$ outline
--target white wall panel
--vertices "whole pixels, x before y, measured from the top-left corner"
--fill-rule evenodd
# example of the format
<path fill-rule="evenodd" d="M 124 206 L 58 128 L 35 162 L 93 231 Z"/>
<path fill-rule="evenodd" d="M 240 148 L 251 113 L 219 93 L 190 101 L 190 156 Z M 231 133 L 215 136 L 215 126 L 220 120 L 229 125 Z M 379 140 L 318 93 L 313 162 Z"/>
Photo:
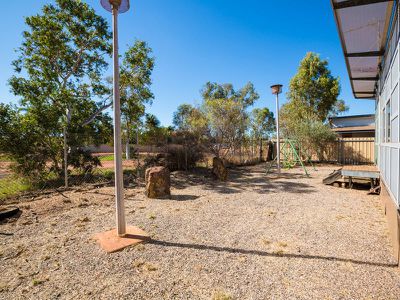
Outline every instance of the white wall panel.
<path fill-rule="evenodd" d="M 377 116 L 379 116 L 379 121 L 376 121 L 376 135 L 381 138 L 377 140 L 379 153 L 378 155 L 379 159 L 378 166 L 381 172 L 381 175 L 385 181 L 394 199 L 393 200 L 399 206 L 400 186 L 400 118 L 399 114 L 400 110 L 400 81 L 399 77 L 400 73 L 400 60 L 398 50 L 396 48 L 396 53 L 391 66 L 388 71 L 388 75 L 380 93 L 379 100 L 377 107 Z M 383 111 L 389 98 L 391 101 L 391 118 L 390 122 L 391 126 L 391 139 L 390 143 L 387 143 L 384 138 L 384 128 L 386 121 L 383 116 Z"/>
<path fill-rule="evenodd" d="M 399 175 L 399 171 L 398 173 L 399 167 L 399 149 L 394 148 L 390 148 L 390 160 L 391 164 L 389 180 L 391 181 L 387 181 L 385 182 L 390 182 L 390 189 L 392 193 L 395 197 L 396 202 L 398 205 L 398 196 L 397 191 L 398 193 Z"/>

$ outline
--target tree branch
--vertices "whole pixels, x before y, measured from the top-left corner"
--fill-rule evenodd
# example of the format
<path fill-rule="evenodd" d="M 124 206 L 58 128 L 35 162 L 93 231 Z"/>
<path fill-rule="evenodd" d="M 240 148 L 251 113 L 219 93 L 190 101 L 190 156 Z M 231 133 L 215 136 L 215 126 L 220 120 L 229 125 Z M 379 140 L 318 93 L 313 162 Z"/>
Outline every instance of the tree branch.
<path fill-rule="evenodd" d="M 103 111 L 111 107 L 113 103 L 111 101 L 110 103 L 105 105 L 101 107 L 86 120 L 82 125 L 83 126 L 85 126 L 89 124 Z"/>

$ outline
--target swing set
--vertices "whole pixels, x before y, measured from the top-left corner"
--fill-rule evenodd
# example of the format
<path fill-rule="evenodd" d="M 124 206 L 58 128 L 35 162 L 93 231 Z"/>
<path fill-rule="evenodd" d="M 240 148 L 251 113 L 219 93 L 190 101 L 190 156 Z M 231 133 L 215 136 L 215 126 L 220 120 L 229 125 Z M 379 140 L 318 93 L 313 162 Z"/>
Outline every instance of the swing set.
<path fill-rule="evenodd" d="M 280 152 L 284 158 L 280 161 L 285 169 L 291 169 L 296 166 L 301 166 L 305 173 L 307 177 L 311 177 L 310 176 L 301 158 L 302 155 L 308 158 L 304 161 L 308 163 L 314 168 L 312 169 L 317 170 L 311 160 L 310 156 L 307 155 L 302 151 L 300 143 L 298 141 L 291 139 L 285 139 L 283 144 L 280 148 Z M 271 169 L 277 162 L 277 156 L 272 161 L 267 164 L 266 174 L 268 174 Z"/>

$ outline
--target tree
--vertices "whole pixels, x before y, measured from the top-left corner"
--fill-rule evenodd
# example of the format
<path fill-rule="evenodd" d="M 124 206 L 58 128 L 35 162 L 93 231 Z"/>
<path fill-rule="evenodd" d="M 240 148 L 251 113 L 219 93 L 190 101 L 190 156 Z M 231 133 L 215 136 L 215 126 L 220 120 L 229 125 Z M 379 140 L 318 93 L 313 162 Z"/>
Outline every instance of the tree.
<path fill-rule="evenodd" d="M 2 109 L 5 114 L 15 119 L 14 123 L 29 123 L 32 128 L 25 126 L 19 132 L 21 138 L 33 132 L 40 132 L 40 136 L 34 134 L 30 137 L 38 139 L 32 140 L 33 145 L 40 144 L 43 149 L 37 150 L 33 147 L 26 147 L 27 155 L 37 156 L 37 151 L 42 151 L 38 164 L 43 167 L 50 163 L 50 169 L 61 175 L 60 160 L 64 166 L 65 176 L 67 168 L 67 151 L 73 153 L 81 146 L 87 143 L 99 143 L 108 138 L 111 131 L 111 120 L 108 116 L 98 112 L 101 108 L 103 102 L 109 98 L 110 92 L 102 80 L 103 72 L 108 65 L 104 57 L 111 55 L 110 33 L 107 22 L 85 3 L 78 0 L 56 0 L 54 4 L 48 4 L 43 7 L 41 13 L 25 19 L 29 30 L 23 32 L 23 42 L 18 50 L 19 56 L 13 63 L 17 75 L 13 76 L 9 82 L 13 93 L 21 98 L 22 114 L 10 108 Z M 22 158 L 19 152 L 6 147 L 18 162 Z"/>
<path fill-rule="evenodd" d="M 252 112 L 251 127 L 253 134 L 253 136 L 257 139 L 267 139 L 271 133 L 275 130 L 275 121 L 274 114 L 269 109 L 265 107 L 266 108 L 255 108 Z"/>
<path fill-rule="evenodd" d="M 263 139 L 267 139 L 271 133 L 275 130 L 275 121 L 274 114 L 267 108 L 256 108 L 252 110 L 251 123 L 251 128 L 253 137 L 259 142 L 259 158 L 261 162 L 263 156 L 262 149 L 262 145 Z"/>
<path fill-rule="evenodd" d="M 190 129 L 191 125 L 191 119 L 194 108 L 192 105 L 188 104 L 182 104 L 180 105 L 179 105 L 176 112 L 174 112 L 173 117 L 173 123 L 176 128 L 181 131 L 187 131 Z"/>
<path fill-rule="evenodd" d="M 133 133 L 133 130 L 138 128 L 139 123 L 145 112 L 145 104 L 149 104 L 153 100 L 154 96 L 150 89 L 151 83 L 151 76 L 154 66 L 154 57 L 151 57 L 152 49 L 143 41 L 138 40 L 126 51 L 121 67 L 120 83 L 121 97 L 121 114 L 125 121 L 126 138 L 126 158 L 130 159 L 129 147 L 130 137 Z"/>
<path fill-rule="evenodd" d="M 156 116 L 152 114 L 148 113 L 145 116 L 144 126 L 143 141 L 147 144 L 153 145 L 157 145 L 164 144 L 165 138 L 164 134 L 165 132 L 161 126 L 160 127 L 160 122 Z"/>
<path fill-rule="evenodd" d="M 297 74 L 291 80 L 287 97 L 289 101 L 282 107 L 281 112 L 282 128 L 285 136 L 298 140 L 302 145 L 303 149 L 316 152 L 322 161 L 324 149 L 327 143 L 336 137 L 335 135 L 326 124 L 326 120 L 331 115 L 335 115 L 348 109 L 343 101 L 338 99 L 340 88 L 339 78 L 333 77 L 328 67 L 328 61 L 320 59 L 319 55 L 309 52 L 300 63 Z"/>
<path fill-rule="evenodd" d="M 316 119 L 306 119 L 301 121 L 296 128 L 294 133 L 296 139 L 301 145 L 304 152 L 308 154 L 307 158 L 311 158 L 311 153 L 315 153 L 320 161 L 324 161 L 324 154 L 329 144 L 335 141 L 337 137 L 337 134 L 331 130 L 331 128 L 326 124 L 322 123 L 319 119 L 315 118 Z"/>
<path fill-rule="evenodd" d="M 148 130 L 152 130 L 156 129 L 160 127 L 160 122 L 156 116 L 152 114 L 148 113 L 145 116 L 145 125 L 147 129 Z"/>
<path fill-rule="evenodd" d="M 296 75 L 291 79 L 287 95 L 288 103 L 283 106 L 283 111 L 290 115 L 290 119 L 294 119 L 312 118 L 316 117 L 323 122 L 327 120 L 328 116 L 342 112 L 347 109 L 343 101 L 338 99 L 340 88 L 339 78 L 332 76 L 326 60 L 322 60 L 318 54 L 309 52 L 301 62 Z"/>
<path fill-rule="evenodd" d="M 228 150 L 224 152 L 227 153 L 242 145 L 249 122 L 249 118 L 246 109 L 254 104 L 259 97 L 258 93 L 256 92 L 252 83 L 247 84 L 241 89 L 236 92 L 231 84 L 220 84 L 207 82 L 202 91 L 203 101 L 203 109 L 206 116 L 210 134 L 212 141 L 209 145 L 212 145 L 212 150 L 216 156 L 220 156 L 223 149 Z"/>
<path fill-rule="evenodd" d="M 259 99 L 259 96 L 255 89 L 253 84 L 249 82 L 243 88 L 238 91 L 235 91 L 232 84 L 222 84 L 207 82 L 201 92 L 202 96 L 204 100 L 231 100 L 237 103 L 242 105 L 243 109 L 253 105 L 255 101 Z"/>

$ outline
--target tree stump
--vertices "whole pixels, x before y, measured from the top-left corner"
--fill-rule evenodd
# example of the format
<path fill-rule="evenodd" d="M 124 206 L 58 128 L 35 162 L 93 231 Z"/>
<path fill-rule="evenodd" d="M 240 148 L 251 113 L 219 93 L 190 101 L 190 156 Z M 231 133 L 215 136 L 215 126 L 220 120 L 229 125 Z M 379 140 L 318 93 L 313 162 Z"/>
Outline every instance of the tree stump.
<path fill-rule="evenodd" d="M 227 177 L 228 173 L 226 168 L 223 162 L 223 160 L 217 157 L 214 157 L 213 160 L 213 167 L 212 171 L 215 176 L 218 180 L 225 181 L 227 180 Z"/>
<path fill-rule="evenodd" d="M 164 167 L 152 167 L 147 169 L 145 173 L 146 191 L 146 196 L 150 198 L 162 199 L 171 198 L 170 187 L 170 173 L 168 169 Z"/>

